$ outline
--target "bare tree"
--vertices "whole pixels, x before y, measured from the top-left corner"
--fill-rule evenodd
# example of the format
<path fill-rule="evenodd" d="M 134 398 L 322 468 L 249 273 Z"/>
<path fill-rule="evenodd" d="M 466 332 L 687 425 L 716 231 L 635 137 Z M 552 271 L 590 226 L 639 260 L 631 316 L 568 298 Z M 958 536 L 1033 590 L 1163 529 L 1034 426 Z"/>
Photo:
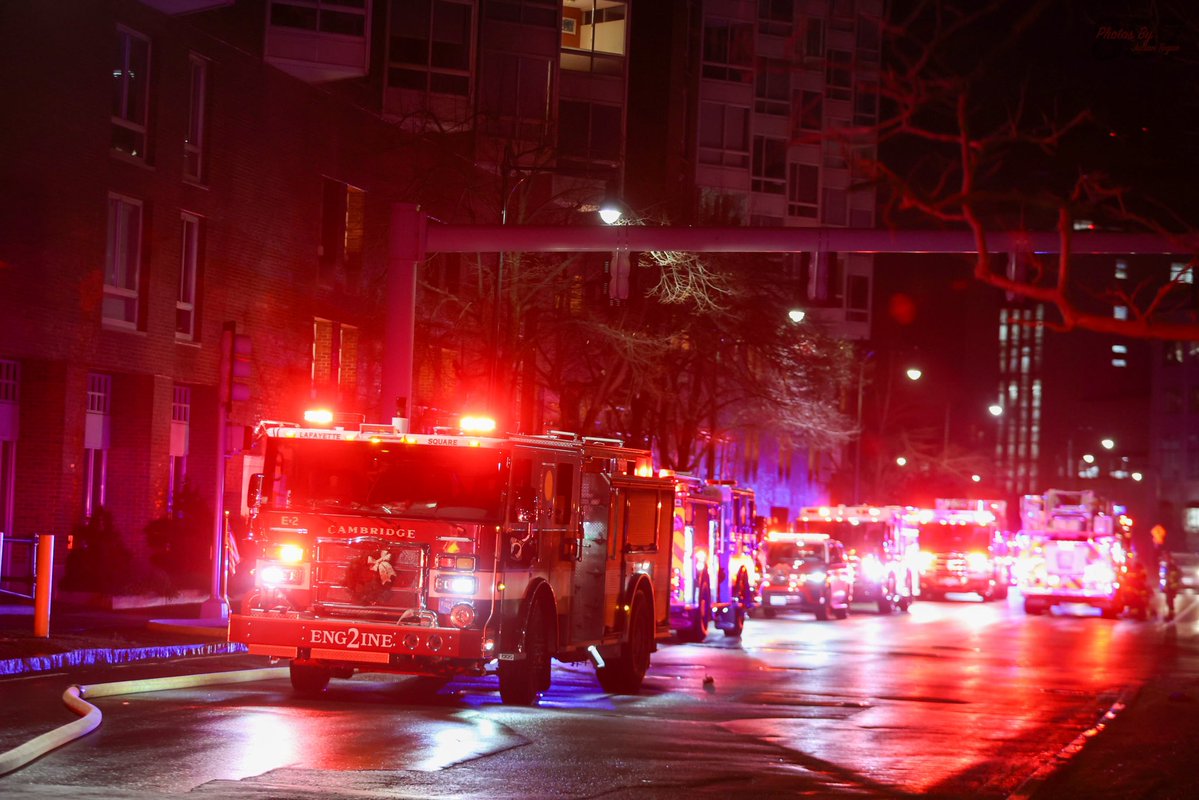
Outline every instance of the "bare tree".
<path fill-rule="evenodd" d="M 1079 329 L 1156 339 L 1199 339 L 1199 323 L 1193 286 L 1199 239 L 1195 234 L 1196 208 L 1178 177 L 1194 166 L 1194 128 L 1199 102 L 1194 75 L 1196 14 L 1191 4 L 1149 3 L 1105 4 L 1106 17 L 1093 15 L 1098 4 L 999 0 L 984 4 L 950 0 L 924 0 L 895 15 L 889 31 L 891 62 L 879 82 L 884 114 L 875 132 L 888 156 L 858 165 L 887 191 L 886 222 L 896 225 L 922 221 L 972 230 L 977 246 L 972 275 L 986 285 L 1055 308 L 1058 316 L 1044 323 L 1055 330 Z M 1095 283 L 1087 273 L 1085 261 L 1070 251 L 1077 228 L 1156 232 L 1190 253 L 1170 275 L 1163 270 L 1132 285 Z M 1047 256 L 1028 251 L 1002 260 L 988 255 L 988 234 L 994 230 L 1052 228 L 1059 234 L 1060 255 Z M 868 131 L 846 130 L 837 133 L 849 143 Z M 1128 309 L 1125 318 L 1112 313 L 1117 306 Z"/>

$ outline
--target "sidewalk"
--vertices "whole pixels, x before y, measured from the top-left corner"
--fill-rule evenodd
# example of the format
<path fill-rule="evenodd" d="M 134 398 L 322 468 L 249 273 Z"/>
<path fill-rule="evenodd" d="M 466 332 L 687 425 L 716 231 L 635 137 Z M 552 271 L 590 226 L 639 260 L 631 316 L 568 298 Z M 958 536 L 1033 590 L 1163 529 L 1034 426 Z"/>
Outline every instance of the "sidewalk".
<path fill-rule="evenodd" d="M 202 619 L 199 604 L 110 611 L 68 605 L 52 606 L 48 638 L 34 636 L 33 604 L 10 600 L 0 605 L 0 675 L 15 675 L 84 665 L 128 663 L 142 660 L 245 652 L 245 646 L 226 643 L 226 621 L 221 619 Z"/>

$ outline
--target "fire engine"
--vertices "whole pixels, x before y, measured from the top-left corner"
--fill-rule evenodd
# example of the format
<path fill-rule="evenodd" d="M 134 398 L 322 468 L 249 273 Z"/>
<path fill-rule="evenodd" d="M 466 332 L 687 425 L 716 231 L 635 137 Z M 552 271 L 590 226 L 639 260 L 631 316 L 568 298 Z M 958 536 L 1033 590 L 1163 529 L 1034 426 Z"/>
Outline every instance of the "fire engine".
<path fill-rule="evenodd" d="M 894 610 L 907 611 L 913 601 L 920 593 L 918 532 L 909 519 L 909 509 L 901 506 L 835 506 L 805 507 L 800 511 L 799 526 L 806 531 L 827 533 L 844 544 L 847 560 L 854 569 L 854 601 L 876 602 L 879 613 L 887 614 Z"/>
<path fill-rule="evenodd" d="M 658 641 L 669 636 L 670 525 L 674 482 L 653 475 L 649 451 L 624 447 L 620 441 L 553 432 L 546 435 L 474 435 L 470 419 L 458 430 L 412 435 L 398 419 L 390 425 L 352 423 L 330 427 L 269 422 L 260 424 L 264 471 L 250 479 L 251 537 L 259 546 L 255 587 L 229 622 L 229 641 L 247 644 L 249 653 L 289 660 L 292 685 L 300 694 L 320 694 L 332 677 L 347 678 L 359 671 L 447 677 L 497 672 L 501 698 L 505 704 L 529 705 L 551 685 L 551 657 L 564 662 L 594 661 L 600 685 L 611 693 L 638 693 Z"/>
<path fill-rule="evenodd" d="M 755 605 L 754 593 L 762 572 L 759 562 L 760 541 L 755 526 L 753 491 L 730 483 L 706 482 L 694 476 L 663 470 L 659 473 L 675 480 L 671 583 L 671 623 L 679 640 L 693 642 L 703 641 L 712 622 L 729 637 L 738 637 L 742 633 L 745 619 Z"/>
<path fill-rule="evenodd" d="M 1000 520 L 1006 519 L 1006 502 L 996 501 L 938 498 L 933 509 L 921 509 L 913 513 L 918 524 L 922 595 L 930 599 L 943 599 L 947 593 L 975 593 L 985 601 L 1008 598 L 1012 572 L 1006 540 L 1000 526 Z"/>
<path fill-rule="evenodd" d="M 1027 495 L 1022 498 L 1021 509 L 1022 528 L 1020 535 L 1024 548 L 1020 585 L 1024 598 L 1024 609 L 1027 614 L 1044 614 L 1055 604 L 1084 604 L 1099 608 L 1104 617 L 1114 617 L 1120 614 L 1122 602 L 1119 580 L 1127 560 L 1131 521 L 1091 491 L 1050 490 L 1043 495 Z"/>

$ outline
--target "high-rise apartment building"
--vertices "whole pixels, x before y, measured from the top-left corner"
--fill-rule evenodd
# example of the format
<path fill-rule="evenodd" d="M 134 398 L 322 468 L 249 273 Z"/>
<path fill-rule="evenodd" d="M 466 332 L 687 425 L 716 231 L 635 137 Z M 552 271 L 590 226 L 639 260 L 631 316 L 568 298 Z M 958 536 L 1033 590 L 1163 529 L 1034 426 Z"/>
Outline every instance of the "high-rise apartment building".
<path fill-rule="evenodd" d="M 678 220 L 695 223 L 804 227 L 820 226 L 871 227 L 875 222 L 876 192 L 862 185 L 862 163 L 876 159 L 883 2 L 877 0 L 681 0 L 656 4 L 638 17 L 634 61 L 637 71 L 629 102 L 638 111 L 630 126 L 630 194 L 659 207 Z M 872 255 L 822 252 L 758 258 L 789 287 L 808 320 L 847 340 L 863 340 L 870 334 Z M 786 523 L 793 508 L 828 500 L 827 488 L 834 466 L 846 467 L 853 453 L 822 453 L 785 446 L 767 429 L 735 441 L 735 474 L 722 475 L 747 483 L 759 491 L 759 509 Z M 670 187 L 667 197 L 655 197 L 653 187 Z"/>

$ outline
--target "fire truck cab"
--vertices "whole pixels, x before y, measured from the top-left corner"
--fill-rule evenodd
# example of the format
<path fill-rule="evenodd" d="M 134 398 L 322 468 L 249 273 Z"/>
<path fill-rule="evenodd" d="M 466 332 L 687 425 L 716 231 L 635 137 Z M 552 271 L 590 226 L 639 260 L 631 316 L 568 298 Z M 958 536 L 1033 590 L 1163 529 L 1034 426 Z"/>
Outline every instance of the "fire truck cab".
<path fill-rule="evenodd" d="M 854 570 L 854 599 L 858 601 L 875 602 L 879 613 L 887 614 L 895 610 L 906 612 L 921 590 L 918 563 L 919 550 L 916 526 L 910 522 L 907 508 L 899 506 L 834 506 L 805 507 L 800 511 L 799 524 L 803 530 L 826 533 L 843 543 L 847 560 Z"/>
<path fill-rule="evenodd" d="M 673 482 L 653 476 L 649 452 L 623 447 L 620 442 L 556 432 L 546 435 L 477 436 L 463 430 L 410 435 L 395 425 L 356 424 L 325 428 L 270 422 L 259 424 L 264 471 L 250 482 L 251 537 L 259 547 L 254 588 L 230 619 L 229 640 L 246 644 L 250 653 L 289 660 L 293 687 L 302 694 L 320 694 L 332 677 L 349 677 L 356 672 L 383 672 L 446 677 L 497 672 L 504 703 L 528 705 L 550 686 L 552 657 L 565 662 L 593 661 L 601 687 L 613 693 L 638 693 L 658 641 L 669 636 L 669 537 Z"/>
<path fill-rule="evenodd" d="M 985 601 L 1008 598 L 1012 574 L 1007 542 L 998 522 L 1006 517 L 1006 503 L 999 501 L 956 499 L 936 499 L 934 509 L 921 509 L 914 512 L 919 531 L 920 564 L 923 596 L 932 599 L 942 599 L 949 593 L 975 593 Z"/>
<path fill-rule="evenodd" d="M 675 480 L 670 609 L 671 623 L 680 642 L 704 641 L 712 622 L 729 637 L 740 637 L 746 618 L 755 604 L 755 589 L 761 577 L 759 537 L 755 527 L 753 491 L 727 483 L 710 483 L 694 476 L 662 470 L 660 474 Z"/>
<path fill-rule="evenodd" d="M 1024 599 L 1024 611 L 1031 615 L 1043 614 L 1056 604 L 1083 604 L 1100 609 L 1103 616 L 1113 618 L 1122 611 L 1123 597 L 1119 590 L 1128 554 L 1131 521 L 1090 491 L 1050 490 L 1043 495 L 1027 495 L 1022 498 L 1021 510 L 1022 528 L 1019 535 L 1024 547 L 1020 586 Z"/>

